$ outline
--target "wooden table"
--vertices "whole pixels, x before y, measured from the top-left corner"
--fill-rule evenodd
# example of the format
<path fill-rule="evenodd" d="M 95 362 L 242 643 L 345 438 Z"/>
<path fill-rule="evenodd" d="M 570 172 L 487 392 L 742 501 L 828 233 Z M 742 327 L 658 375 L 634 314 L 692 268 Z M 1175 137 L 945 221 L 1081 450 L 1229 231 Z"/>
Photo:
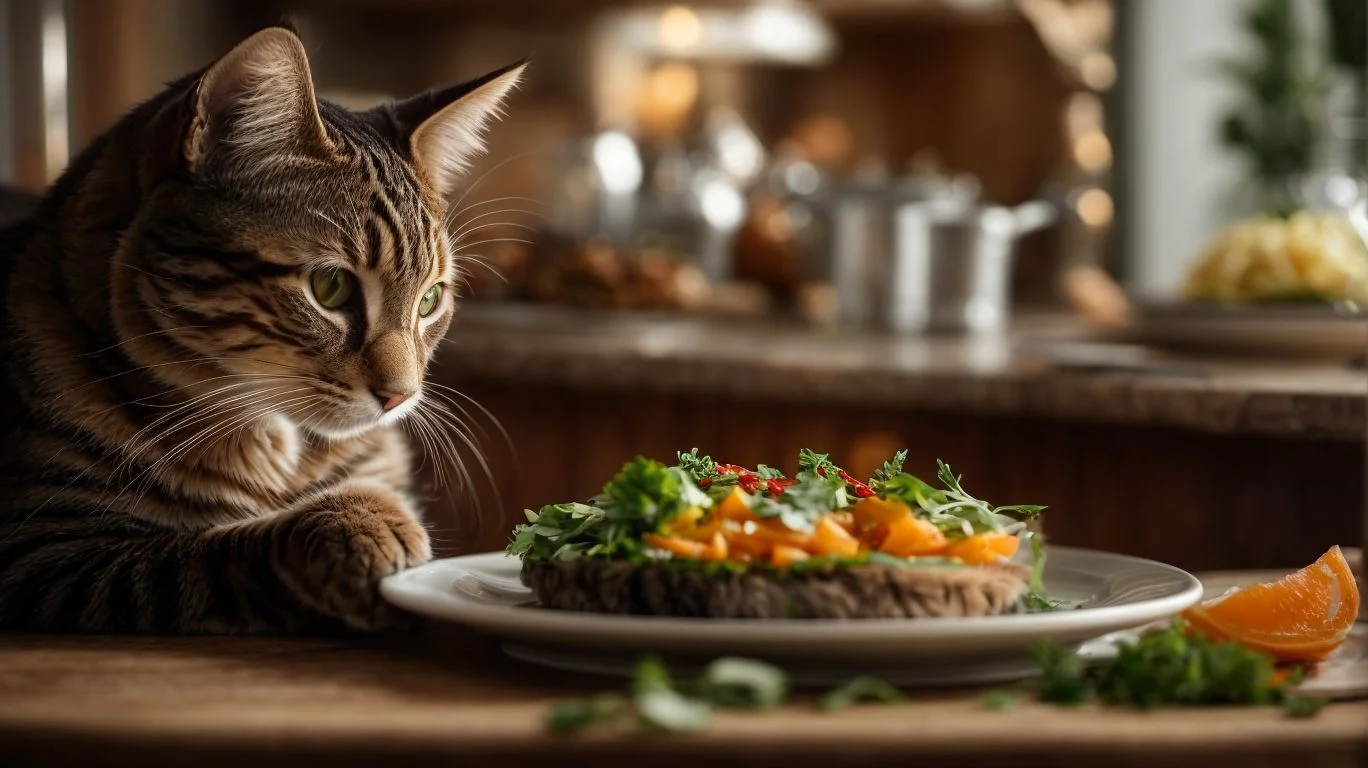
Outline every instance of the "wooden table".
<path fill-rule="evenodd" d="M 437 628 L 416 637 L 358 639 L 0 637 L 0 765 L 251 765 L 412 765 L 427 757 L 442 766 L 543 764 L 776 765 L 1041 765 L 1259 765 L 1368 766 L 1368 701 L 1332 704 L 1311 720 L 1291 720 L 1275 709 L 1210 709 L 1190 711 L 1063 710 L 1030 703 L 1000 713 L 983 708 L 976 691 L 920 692 L 906 706 L 868 706 L 831 715 L 817 713 L 801 701 L 776 713 L 722 715 L 704 735 L 644 738 L 594 733 L 572 738 L 551 737 L 541 728 L 546 708 L 554 698 L 591 694 L 616 687 L 614 682 L 548 672 L 504 659 L 490 640 L 453 628 Z"/>

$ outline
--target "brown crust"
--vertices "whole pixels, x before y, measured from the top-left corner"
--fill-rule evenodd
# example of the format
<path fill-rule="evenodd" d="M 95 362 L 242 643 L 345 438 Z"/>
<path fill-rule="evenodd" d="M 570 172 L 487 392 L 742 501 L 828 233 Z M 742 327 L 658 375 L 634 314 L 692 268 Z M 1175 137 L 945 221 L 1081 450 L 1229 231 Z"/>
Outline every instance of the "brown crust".
<path fill-rule="evenodd" d="M 1014 564 L 966 567 L 936 566 L 905 568 L 858 566 L 782 574 L 770 572 L 707 573 L 700 569 L 576 559 L 556 564 L 523 561 L 521 577 L 543 607 L 581 612 L 728 619 L 886 619 L 976 617 L 1011 613 L 1018 610 L 1030 571 Z"/>

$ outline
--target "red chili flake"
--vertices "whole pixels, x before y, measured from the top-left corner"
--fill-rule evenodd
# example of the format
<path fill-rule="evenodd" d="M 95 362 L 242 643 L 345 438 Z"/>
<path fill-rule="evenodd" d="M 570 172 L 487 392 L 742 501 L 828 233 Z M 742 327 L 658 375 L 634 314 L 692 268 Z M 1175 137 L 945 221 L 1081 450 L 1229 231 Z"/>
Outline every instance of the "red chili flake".
<path fill-rule="evenodd" d="M 766 482 L 767 489 L 772 497 L 782 496 L 786 487 L 794 484 L 795 481 L 780 478 L 771 479 Z"/>
<path fill-rule="evenodd" d="M 700 488 L 705 489 L 711 486 L 713 482 L 713 478 L 702 478 L 698 480 L 697 484 Z"/>
<path fill-rule="evenodd" d="M 747 493 L 752 495 L 758 492 L 761 484 L 759 477 L 753 472 L 742 470 L 738 476 L 738 486 Z"/>

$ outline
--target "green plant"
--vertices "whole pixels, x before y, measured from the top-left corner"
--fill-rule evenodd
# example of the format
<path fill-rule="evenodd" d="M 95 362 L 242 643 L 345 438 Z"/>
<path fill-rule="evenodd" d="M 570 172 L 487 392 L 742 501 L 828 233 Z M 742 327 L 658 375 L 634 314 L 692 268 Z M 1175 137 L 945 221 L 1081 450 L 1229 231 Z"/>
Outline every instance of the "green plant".
<path fill-rule="evenodd" d="M 1285 211 L 1296 206 L 1293 188 L 1297 179 L 1312 170 L 1318 132 L 1317 111 L 1324 88 L 1324 77 L 1313 61 L 1292 0 L 1254 0 L 1243 13 L 1242 26 L 1257 44 L 1257 53 L 1245 59 L 1224 61 L 1221 69 L 1238 85 L 1242 99 L 1225 115 L 1220 127 L 1223 144 L 1245 155 L 1251 172 L 1264 197 L 1258 202 L 1263 209 Z"/>
<path fill-rule="evenodd" d="M 1331 67 L 1340 71 L 1351 86 L 1351 98 L 1347 106 L 1349 115 L 1368 122 L 1368 4 L 1363 0 L 1324 0 L 1323 8 L 1326 20 L 1329 46 L 1328 60 Z M 1348 171 L 1357 175 L 1368 173 L 1368 139 L 1364 138 L 1364 122 L 1360 122 L 1357 137 L 1351 141 L 1352 149 L 1348 161 L 1354 165 Z"/>

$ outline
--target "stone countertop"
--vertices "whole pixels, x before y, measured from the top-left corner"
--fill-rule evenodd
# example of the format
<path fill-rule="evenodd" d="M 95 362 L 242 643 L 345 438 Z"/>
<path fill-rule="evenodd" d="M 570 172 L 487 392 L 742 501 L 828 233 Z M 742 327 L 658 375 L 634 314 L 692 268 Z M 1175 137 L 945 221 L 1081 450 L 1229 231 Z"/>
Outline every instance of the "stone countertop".
<path fill-rule="evenodd" d="M 1353 441 L 1364 440 L 1368 372 L 1347 363 L 1168 356 L 1144 348 L 1090 343 L 1085 329 L 1065 317 L 1022 318 L 1010 334 L 974 337 L 906 336 L 821 330 L 769 322 L 616 314 L 590 314 L 561 309 L 471 304 L 461 310 L 438 359 L 437 374 L 448 379 L 606 390 L 626 390 L 796 402 L 819 402 L 1004 416 L 1166 426 L 1211 432 L 1265 434 Z"/>

